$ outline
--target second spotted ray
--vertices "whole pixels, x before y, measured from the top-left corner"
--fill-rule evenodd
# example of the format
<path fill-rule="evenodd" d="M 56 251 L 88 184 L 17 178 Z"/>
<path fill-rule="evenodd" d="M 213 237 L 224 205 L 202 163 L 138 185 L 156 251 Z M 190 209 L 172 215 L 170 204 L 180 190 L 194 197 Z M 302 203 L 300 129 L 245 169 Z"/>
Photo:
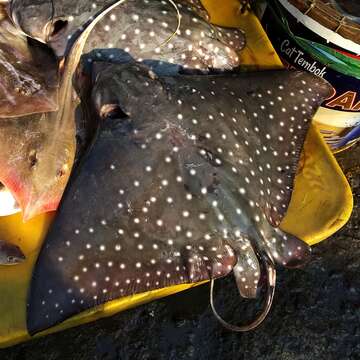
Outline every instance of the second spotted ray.
<path fill-rule="evenodd" d="M 95 49 L 114 48 L 123 49 L 129 53 L 137 60 L 158 60 L 179 65 L 186 69 L 211 70 L 211 69 L 230 70 L 240 65 L 238 53 L 245 45 L 244 34 L 238 29 L 222 29 L 211 25 L 206 22 L 187 6 L 177 2 L 177 6 L 181 17 L 180 23 L 173 5 L 169 1 L 149 0 L 127 0 L 122 4 L 116 7 L 97 24 L 88 39 L 84 51 L 90 51 Z"/>
<path fill-rule="evenodd" d="M 109 300 L 162 287 L 211 279 L 226 275 L 233 269 L 240 292 L 244 297 L 255 297 L 260 277 L 259 256 L 285 266 L 299 266 L 309 258 L 309 247 L 297 238 L 276 229 L 287 210 L 299 157 L 312 115 L 331 91 L 327 83 L 306 73 L 281 71 L 274 71 L 233 75 L 156 77 L 147 67 L 134 63 L 118 65 L 93 64 L 95 84 L 92 93 L 91 109 L 101 120 L 96 139 L 70 182 L 53 225 L 46 239 L 34 270 L 28 299 L 27 322 L 29 332 L 33 334 L 63 321 L 73 315 Z"/>
<path fill-rule="evenodd" d="M 127 49 L 134 58 L 153 59 L 162 60 L 181 65 L 187 68 L 204 70 L 213 69 L 231 69 L 239 65 L 238 52 L 245 46 L 245 38 L 243 32 L 238 29 L 226 29 L 210 25 L 207 21 L 208 17 L 206 10 L 197 2 L 192 5 L 189 1 L 133 0 L 126 0 L 107 15 L 98 23 L 88 40 L 85 51 L 89 51 L 99 48 L 113 48 Z M 21 29 L 28 35 L 46 43 L 60 56 L 65 53 L 66 49 L 89 19 L 114 2 L 113 0 L 99 0 L 93 1 L 83 0 L 75 2 L 70 0 L 45 0 L 35 4 L 33 0 L 12 0 L 11 5 L 11 16 Z M 41 6 L 45 7 L 41 12 L 35 10 Z M 179 20 L 175 5 L 181 16 Z"/>

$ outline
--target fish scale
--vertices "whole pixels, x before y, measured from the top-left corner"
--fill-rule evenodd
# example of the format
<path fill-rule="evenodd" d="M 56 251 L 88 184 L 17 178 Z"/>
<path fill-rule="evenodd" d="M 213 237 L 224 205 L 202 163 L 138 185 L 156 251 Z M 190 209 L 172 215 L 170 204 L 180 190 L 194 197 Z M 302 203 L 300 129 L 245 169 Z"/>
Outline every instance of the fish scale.
<path fill-rule="evenodd" d="M 311 117 L 323 100 L 332 91 L 327 83 L 306 73 L 281 71 L 207 76 L 157 76 L 146 66 L 131 62 L 124 64 L 93 64 L 94 82 L 88 106 L 94 117 L 100 118 L 100 125 L 92 146 L 71 178 L 55 220 L 46 238 L 34 270 L 28 298 L 27 317 L 28 331 L 33 334 L 59 323 L 71 316 L 109 300 L 171 285 L 207 280 L 224 276 L 233 270 L 240 293 L 246 297 L 256 297 L 261 270 L 258 259 L 268 259 L 286 266 L 299 266 L 309 259 L 309 247 L 300 240 L 273 227 L 285 214 L 291 194 L 297 164 Z M 315 99 L 308 104 L 303 98 L 316 87 Z M 263 104 L 278 101 L 271 111 L 260 111 Z M 272 208 L 271 218 L 265 208 L 268 202 Z M 265 186 L 258 181 L 264 177 Z M 275 198 L 280 192 L 282 199 Z M 279 140 L 282 135 L 287 141 Z"/>

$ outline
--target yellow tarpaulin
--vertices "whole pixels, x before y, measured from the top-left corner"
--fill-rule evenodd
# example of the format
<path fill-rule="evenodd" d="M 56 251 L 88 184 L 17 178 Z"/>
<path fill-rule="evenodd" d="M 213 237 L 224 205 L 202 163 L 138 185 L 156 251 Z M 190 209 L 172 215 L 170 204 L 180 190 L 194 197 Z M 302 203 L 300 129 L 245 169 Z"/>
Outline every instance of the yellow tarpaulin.
<path fill-rule="evenodd" d="M 347 182 L 335 160 L 316 130 L 312 128 L 307 138 L 301 164 L 300 171 L 296 179 L 295 188 L 288 213 L 281 226 L 284 230 L 294 234 L 312 244 L 320 241 L 331 235 L 347 222 L 352 210 L 352 193 Z M 20 215 L 16 215 L 0 219 L 0 238 L 18 244 L 23 250 L 27 258 L 26 263 L 13 267 L 0 267 L 0 346 L 5 347 L 29 339 L 26 329 L 26 297 L 33 266 L 53 215 L 40 216 L 24 224 Z M 223 26 L 231 26 L 240 27 L 246 32 L 247 48 L 241 54 L 242 63 L 248 68 L 268 68 L 281 67 L 280 61 L 256 17 L 252 13 L 238 14 L 239 3 L 235 0 L 207 0 L 203 2 L 210 12 L 213 22 Z M 149 301 L 187 289 L 198 284 L 188 284 L 157 290 L 112 301 L 78 315 L 51 329 L 37 336 L 61 330 L 113 314 Z"/>

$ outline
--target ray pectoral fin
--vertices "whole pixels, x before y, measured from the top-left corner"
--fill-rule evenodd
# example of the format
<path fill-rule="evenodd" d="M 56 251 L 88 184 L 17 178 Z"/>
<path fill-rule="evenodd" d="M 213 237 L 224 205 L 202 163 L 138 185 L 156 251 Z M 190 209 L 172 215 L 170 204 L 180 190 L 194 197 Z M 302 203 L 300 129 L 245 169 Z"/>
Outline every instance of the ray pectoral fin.
<path fill-rule="evenodd" d="M 269 255 L 279 264 L 291 268 L 301 267 L 309 261 L 311 257 L 311 249 L 309 245 L 303 241 L 296 237 L 290 234 L 283 232 L 280 228 L 273 229 L 273 236 L 266 239 L 266 245 L 270 254 Z"/>
<path fill-rule="evenodd" d="M 12 118 L 34 114 L 38 113 L 49 112 L 58 110 L 58 105 L 56 97 L 56 93 L 55 95 L 45 90 L 39 91 L 35 94 L 26 96 L 17 94 L 17 93 L 11 95 L 11 91 L 7 89 L 3 89 L 5 94 L 0 101 L 0 118 Z M 8 99 L 11 97 L 10 102 Z"/>
<path fill-rule="evenodd" d="M 120 245 L 117 239 L 104 239 L 103 243 L 107 250 L 96 250 L 90 243 L 90 234 L 87 240 L 89 244 L 74 244 L 68 240 L 64 243 L 63 238 L 71 239 L 70 234 L 64 237 L 64 232 L 59 229 L 66 227 L 66 223 L 59 224 L 55 223 L 49 238 L 51 245 L 44 248 L 38 261 L 33 277 L 29 300 L 27 316 L 27 323 L 28 331 L 32 335 L 53 326 L 78 313 L 111 300 L 160 288 L 172 286 L 184 283 L 193 283 L 225 276 L 231 271 L 234 261 L 234 253 L 228 245 L 221 246 L 218 241 L 211 241 L 203 246 L 198 246 L 198 241 L 184 247 L 179 247 L 175 244 L 171 246 L 155 239 L 149 237 L 144 245 L 130 246 Z M 87 252 L 78 249 L 85 245 L 85 249 L 91 247 Z M 140 238 L 144 238 L 144 234 L 140 234 Z"/>
<path fill-rule="evenodd" d="M 242 50 L 245 47 L 246 43 L 246 39 L 245 34 L 242 30 L 238 29 L 228 29 L 218 26 L 214 26 L 216 34 L 217 39 L 225 45 L 233 49 L 238 52 Z"/>
<path fill-rule="evenodd" d="M 184 5 L 188 7 L 188 9 L 189 9 L 195 13 L 203 19 L 208 22 L 210 22 L 210 16 L 208 12 L 202 4 L 200 0 L 180 0 L 179 3 Z"/>

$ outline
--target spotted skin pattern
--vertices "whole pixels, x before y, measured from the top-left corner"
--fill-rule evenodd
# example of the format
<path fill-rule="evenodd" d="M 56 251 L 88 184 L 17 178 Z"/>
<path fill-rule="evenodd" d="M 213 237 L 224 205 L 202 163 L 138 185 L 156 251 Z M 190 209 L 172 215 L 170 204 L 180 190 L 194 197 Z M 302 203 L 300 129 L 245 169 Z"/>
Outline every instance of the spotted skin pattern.
<path fill-rule="evenodd" d="M 210 16 L 209 14 L 202 4 L 200 0 L 181 0 L 176 3 L 184 5 L 187 9 L 193 11 L 207 22 L 210 22 Z"/>
<path fill-rule="evenodd" d="M 181 15 L 180 29 L 176 32 L 178 21 L 174 7 L 167 1 L 141 0 L 128 0 L 124 3 L 119 5 L 99 22 L 94 29 L 88 39 L 85 48 L 85 53 L 95 49 L 115 48 L 124 50 L 137 60 L 161 60 L 169 63 L 181 65 L 187 69 L 209 70 L 213 69 L 230 70 L 238 66 L 239 62 L 238 52 L 244 47 L 245 43 L 244 35 L 239 30 L 233 29 L 224 30 L 216 28 L 206 23 L 194 13 L 179 3 L 178 5 Z"/>
<path fill-rule="evenodd" d="M 237 51 L 237 52 L 241 51 L 244 47 L 246 40 L 246 34 L 240 29 L 230 28 L 226 28 L 219 26 L 211 25 L 215 30 L 214 34 L 217 39 L 224 44 Z M 210 16 L 209 14 L 202 4 L 200 0 L 181 0 L 176 3 L 181 9 L 184 5 L 189 12 L 193 12 L 203 19 L 208 23 L 210 23 Z"/>
<path fill-rule="evenodd" d="M 186 68 L 204 70 L 213 69 L 227 70 L 239 66 L 238 52 L 245 47 L 245 37 L 242 31 L 238 29 L 227 29 L 209 25 L 207 12 L 200 3 L 193 3 L 186 1 L 175 2 L 181 15 L 181 22 L 179 31 L 174 35 L 178 25 L 178 16 L 174 7 L 168 0 L 127 0 L 119 5 L 99 23 L 93 31 L 87 43 L 87 51 L 99 48 L 113 48 L 126 49 L 135 59 L 152 59 L 161 60 L 182 65 Z M 33 0 L 12 0 L 11 12 L 13 20 L 28 36 L 33 37 L 48 44 L 60 56 L 64 55 L 67 49 L 76 38 L 90 19 L 114 2 L 113 0 L 96 0 L 92 2 L 85 0 L 76 1 L 64 0 L 53 0 L 53 17 L 49 21 L 49 16 L 51 4 L 48 0 L 41 1 L 35 6 Z M 57 24 L 62 27 L 53 36 L 49 35 L 49 30 Z M 41 5 L 43 9 L 41 14 L 34 11 Z"/>
<path fill-rule="evenodd" d="M 218 75 L 158 77 L 146 67 L 138 63 L 94 65 L 92 96 L 89 105 L 100 124 L 94 143 L 71 179 L 54 223 L 48 234 L 34 270 L 28 299 L 27 322 L 29 332 L 33 334 L 63 321 L 73 315 L 109 300 L 162 287 L 205 280 L 225 276 L 233 269 L 240 292 L 245 297 L 256 296 L 261 271 L 257 257 L 266 256 L 276 263 L 287 266 L 299 266 L 309 258 L 310 248 L 302 241 L 273 227 L 279 224 L 288 206 L 299 156 L 312 116 L 322 102 L 331 92 L 329 84 L 307 73 L 280 71 Z"/>

